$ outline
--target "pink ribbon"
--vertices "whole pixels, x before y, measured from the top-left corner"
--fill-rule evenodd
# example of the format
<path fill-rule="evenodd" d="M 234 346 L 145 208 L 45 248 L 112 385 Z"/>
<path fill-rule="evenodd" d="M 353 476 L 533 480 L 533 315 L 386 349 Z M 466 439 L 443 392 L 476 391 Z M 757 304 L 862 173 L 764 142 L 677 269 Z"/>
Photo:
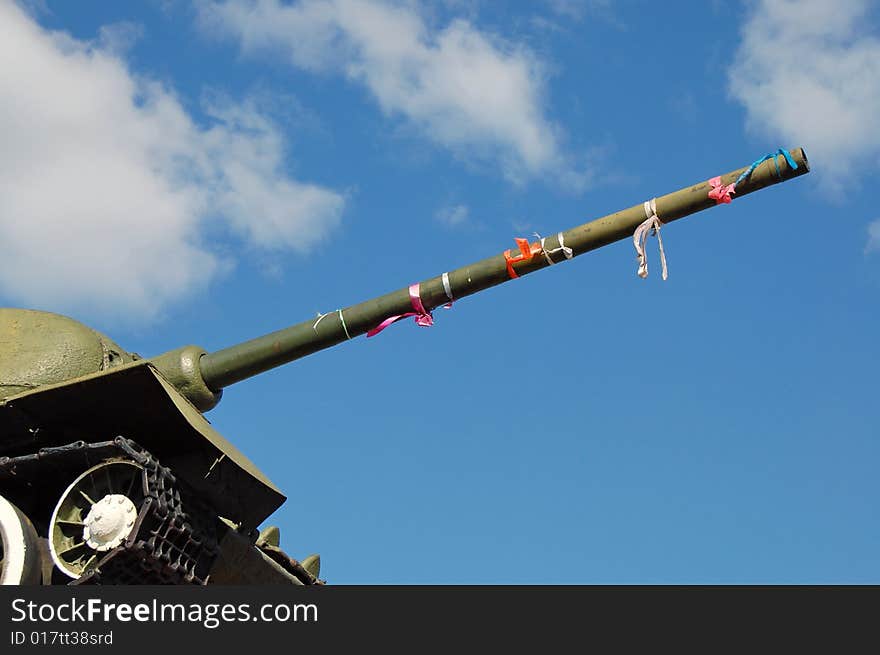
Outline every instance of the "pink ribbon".
<path fill-rule="evenodd" d="M 716 176 L 708 181 L 708 184 L 713 188 L 708 192 L 708 197 L 715 200 L 716 204 L 727 204 L 731 202 L 731 194 L 735 193 L 735 183 L 727 185 L 722 185 L 720 176 Z"/>
<path fill-rule="evenodd" d="M 414 316 L 416 324 L 422 327 L 429 327 L 433 325 L 433 318 L 431 313 L 425 310 L 424 306 L 420 298 L 420 284 L 416 283 L 409 286 L 409 293 L 412 306 L 414 311 L 390 317 L 381 322 L 378 326 L 367 332 L 366 336 L 370 337 L 374 336 L 396 321 L 412 316 Z"/>

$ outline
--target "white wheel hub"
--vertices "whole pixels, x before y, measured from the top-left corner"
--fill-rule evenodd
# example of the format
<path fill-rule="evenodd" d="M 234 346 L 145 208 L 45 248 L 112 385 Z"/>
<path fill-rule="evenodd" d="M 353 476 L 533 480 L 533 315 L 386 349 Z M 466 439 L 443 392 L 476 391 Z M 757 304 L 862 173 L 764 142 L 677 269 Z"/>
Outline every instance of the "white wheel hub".
<path fill-rule="evenodd" d="M 98 562 L 101 555 L 119 546 L 132 535 L 137 523 L 137 509 L 144 503 L 143 486 L 144 471 L 141 466 L 130 460 L 109 460 L 85 470 L 71 483 L 61 496 L 53 512 L 49 527 L 49 544 L 52 558 L 59 569 L 72 578 L 78 578 L 86 573 Z"/>
<path fill-rule="evenodd" d="M 92 505 L 84 521 L 83 538 L 87 545 L 93 549 L 102 552 L 110 550 L 120 545 L 131 532 L 137 517 L 137 511 L 133 502 L 126 496 L 122 494 L 108 494 Z"/>

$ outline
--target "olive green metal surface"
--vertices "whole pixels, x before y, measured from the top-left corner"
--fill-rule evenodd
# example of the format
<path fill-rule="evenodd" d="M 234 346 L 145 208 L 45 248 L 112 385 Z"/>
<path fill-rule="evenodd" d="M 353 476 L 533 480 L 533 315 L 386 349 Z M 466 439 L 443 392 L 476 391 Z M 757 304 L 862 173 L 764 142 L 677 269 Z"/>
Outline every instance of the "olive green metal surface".
<path fill-rule="evenodd" d="M 126 352 L 104 335 L 68 317 L 48 312 L 24 309 L 0 308 L 0 399 L 43 386 L 114 367 L 133 360 L 137 357 Z"/>
<path fill-rule="evenodd" d="M 377 298 L 329 314 L 318 323 L 314 319 L 201 357 L 201 377 L 210 389 L 217 390 L 252 376 L 365 333 L 387 318 L 413 311 L 407 287 Z M 635 230 L 646 218 L 642 202 L 634 206 L 563 232 L 564 243 L 576 256 L 619 240 L 630 238 Z M 448 277 L 456 300 L 510 280 L 506 261 L 502 253 L 470 265 L 449 271 Z M 798 169 L 792 169 L 781 154 L 765 161 L 736 186 L 735 200 L 758 190 L 807 173 L 810 168 L 804 149 L 790 151 Z M 707 180 L 656 198 L 657 215 L 664 224 L 717 205 L 708 195 L 711 188 Z M 420 296 L 425 309 L 429 311 L 448 302 L 440 275 L 420 283 Z M 542 257 L 534 257 L 515 266 L 516 273 L 521 276 L 551 265 Z M 743 167 L 721 176 L 722 184 L 732 184 L 748 167 Z M 552 251 L 560 245 L 555 234 L 545 240 L 546 248 Z M 557 254 L 554 261 L 564 260 L 563 254 Z"/>

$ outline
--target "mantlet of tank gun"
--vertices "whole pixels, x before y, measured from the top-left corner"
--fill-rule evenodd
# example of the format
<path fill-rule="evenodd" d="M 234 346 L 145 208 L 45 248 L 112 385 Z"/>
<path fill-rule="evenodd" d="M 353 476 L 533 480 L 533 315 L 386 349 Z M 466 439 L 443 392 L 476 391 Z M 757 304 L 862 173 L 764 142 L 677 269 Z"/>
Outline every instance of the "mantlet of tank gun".
<path fill-rule="evenodd" d="M 0 308 L 0 400 L 37 388 L 109 369 L 140 359 L 137 355 L 127 352 L 107 337 L 71 318 L 49 312 L 12 308 Z"/>

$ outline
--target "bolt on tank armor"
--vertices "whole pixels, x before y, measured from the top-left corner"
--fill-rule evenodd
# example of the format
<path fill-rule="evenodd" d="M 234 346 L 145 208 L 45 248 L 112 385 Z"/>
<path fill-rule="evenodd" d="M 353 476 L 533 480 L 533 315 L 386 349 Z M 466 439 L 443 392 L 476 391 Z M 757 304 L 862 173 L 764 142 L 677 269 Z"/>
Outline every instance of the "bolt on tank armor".
<path fill-rule="evenodd" d="M 126 351 L 104 335 L 68 317 L 30 309 L 0 308 L 0 584 L 320 584 L 320 559 L 315 554 L 299 561 L 283 552 L 277 527 L 259 528 L 285 500 L 284 494 L 242 453 L 215 430 L 203 415 L 220 401 L 224 387 L 360 335 L 373 336 L 397 320 L 413 316 L 418 325 L 430 325 L 434 308 L 625 238 L 632 238 L 640 261 L 639 276 L 648 275 L 644 241 L 669 222 L 809 172 L 809 165 L 802 147 L 790 152 L 781 149 L 748 166 L 533 242 L 518 238 L 516 248 L 393 292 L 212 353 L 191 345 L 147 359 Z"/>

